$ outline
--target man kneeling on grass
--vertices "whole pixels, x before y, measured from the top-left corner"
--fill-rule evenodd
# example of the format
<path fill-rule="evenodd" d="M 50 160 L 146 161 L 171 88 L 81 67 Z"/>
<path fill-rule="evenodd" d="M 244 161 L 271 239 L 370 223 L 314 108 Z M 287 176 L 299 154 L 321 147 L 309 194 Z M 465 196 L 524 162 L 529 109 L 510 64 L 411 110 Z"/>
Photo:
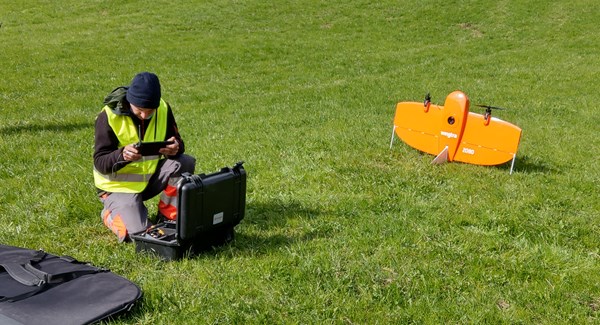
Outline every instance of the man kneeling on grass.
<path fill-rule="evenodd" d="M 94 178 L 99 197 L 104 206 L 101 216 L 105 225 L 116 234 L 120 242 L 128 240 L 130 234 L 141 232 L 151 226 L 144 201 L 152 198 L 161 193 L 158 207 L 159 219 L 164 218 L 174 220 L 177 215 L 177 183 L 184 172 L 194 173 L 195 161 L 193 157 L 184 154 L 185 147 L 178 130 L 171 106 L 161 98 L 161 86 L 158 78 L 154 73 L 144 72 L 136 75 L 129 86 L 118 87 L 105 98 L 103 108 L 97 117 L 95 125 Z M 173 142 L 160 149 L 158 155 L 142 156 L 135 145 L 140 142 L 166 141 Z"/>

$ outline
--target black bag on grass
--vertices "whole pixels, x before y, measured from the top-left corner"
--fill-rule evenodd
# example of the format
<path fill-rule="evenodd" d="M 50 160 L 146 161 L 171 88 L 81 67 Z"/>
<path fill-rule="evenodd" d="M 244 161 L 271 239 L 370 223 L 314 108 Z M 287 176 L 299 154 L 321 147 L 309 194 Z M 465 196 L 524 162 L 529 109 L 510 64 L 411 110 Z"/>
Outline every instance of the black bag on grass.
<path fill-rule="evenodd" d="M 141 291 L 138 286 L 126 279 L 101 268 L 77 261 L 71 257 L 51 255 L 41 250 L 32 250 L 4 245 L 0 245 L 0 324 L 16 325 L 21 324 L 41 324 L 45 325 L 60 324 L 87 324 L 102 320 L 124 311 L 128 311 L 141 296 Z"/>

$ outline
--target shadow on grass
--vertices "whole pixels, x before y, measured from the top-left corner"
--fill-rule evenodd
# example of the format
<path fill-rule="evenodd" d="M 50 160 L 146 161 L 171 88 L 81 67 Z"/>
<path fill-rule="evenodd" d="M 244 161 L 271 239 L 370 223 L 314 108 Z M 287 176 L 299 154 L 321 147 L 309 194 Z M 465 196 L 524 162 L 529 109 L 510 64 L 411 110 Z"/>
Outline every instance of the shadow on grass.
<path fill-rule="evenodd" d="M 311 220 L 319 217 L 323 212 L 312 207 L 307 207 L 296 201 L 285 202 L 277 200 L 269 202 L 248 204 L 246 211 L 246 219 L 242 222 L 247 222 L 255 228 L 260 230 L 259 233 L 265 235 L 241 233 L 235 234 L 240 243 L 245 243 L 238 248 L 263 251 L 267 251 L 278 247 L 291 245 L 297 242 L 312 240 L 324 236 L 322 228 L 295 226 L 289 226 L 289 220 L 294 219 L 300 219 L 300 222 L 311 223 Z"/>
<path fill-rule="evenodd" d="M 246 217 L 245 221 L 266 229 L 280 227 L 286 224 L 289 219 L 294 218 L 306 218 L 311 219 L 317 217 L 321 214 L 321 211 L 316 209 L 303 206 L 302 204 L 296 201 L 287 202 L 279 200 L 275 200 L 270 202 L 249 203 L 246 208 Z"/>
<path fill-rule="evenodd" d="M 515 163 L 514 171 L 522 173 L 540 173 L 544 174 L 551 173 L 559 173 L 559 170 L 551 166 L 543 161 L 540 161 L 536 159 L 531 158 L 530 156 L 525 155 L 521 157 L 517 156 Z M 510 170 L 510 163 L 505 164 L 507 169 Z"/>
<path fill-rule="evenodd" d="M 29 123 L 16 125 L 5 127 L 0 128 L 0 134 L 9 136 L 19 134 L 25 132 L 31 133 L 32 132 L 40 132 L 44 131 L 59 132 L 70 132 L 81 129 L 89 128 L 93 128 L 93 124 L 86 122 L 87 123 L 79 122 L 74 122 L 58 123 L 56 122 L 43 124 L 43 123 L 36 122 L 34 123 Z"/>
<path fill-rule="evenodd" d="M 264 203 L 254 203 L 247 205 L 245 218 L 242 220 L 242 224 L 247 224 L 248 231 L 240 231 L 238 225 L 235 232 L 235 241 L 231 244 L 238 253 L 251 252 L 254 254 L 262 254 L 276 249 L 280 247 L 286 247 L 301 242 L 309 241 L 331 235 L 332 229 L 325 223 L 318 223 L 315 225 L 311 220 L 319 217 L 323 213 L 320 210 L 304 206 L 298 202 L 294 201 L 290 202 L 273 201 Z M 308 226 L 289 225 L 290 219 L 297 219 Z M 221 249 L 218 248 L 208 255 L 213 254 L 223 249 L 227 249 L 227 245 Z"/>

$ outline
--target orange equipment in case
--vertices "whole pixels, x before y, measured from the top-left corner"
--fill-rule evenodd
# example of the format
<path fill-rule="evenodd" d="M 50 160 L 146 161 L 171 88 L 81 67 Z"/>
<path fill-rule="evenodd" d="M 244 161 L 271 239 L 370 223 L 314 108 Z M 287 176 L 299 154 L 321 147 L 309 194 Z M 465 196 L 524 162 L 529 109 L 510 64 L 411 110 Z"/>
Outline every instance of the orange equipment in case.
<path fill-rule="evenodd" d="M 486 108 L 485 115 L 469 112 L 469 98 L 462 91 L 455 91 L 447 96 L 444 106 L 431 105 L 429 93 L 423 103 L 415 102 L 399 102 L 396 107 L 390 148 L 392 147 L 395 134 L 406 143 L 416 149 L 437 156 L 432 162 L 437 164 L 449 161 L 456 161 L 479 165 L 499 165 L 512 160 L 510 172 L 512 174 L 517 151 L 521 136 L 521 129 L 515 125 L 491 116 L 492 109 L 500 109 L 502 108 L 485 105 L 477 105 Z"/>

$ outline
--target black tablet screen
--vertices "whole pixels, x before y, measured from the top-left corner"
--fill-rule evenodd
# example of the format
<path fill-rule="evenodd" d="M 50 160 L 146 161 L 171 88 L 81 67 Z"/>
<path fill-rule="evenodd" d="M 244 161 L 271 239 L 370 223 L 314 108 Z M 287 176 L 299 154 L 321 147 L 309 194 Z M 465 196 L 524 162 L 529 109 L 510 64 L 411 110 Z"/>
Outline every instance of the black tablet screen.
<path fill-rule="evenodd" d="M 167 147 L 165 146 L 175 143 L 172 141 L 160 141 L 156 142 L 142 142 L 136 145 L 136 147 L 138 151 L 138 153 L 144 156 L 159 155 L 159 150 L 162 148 Z"/>

